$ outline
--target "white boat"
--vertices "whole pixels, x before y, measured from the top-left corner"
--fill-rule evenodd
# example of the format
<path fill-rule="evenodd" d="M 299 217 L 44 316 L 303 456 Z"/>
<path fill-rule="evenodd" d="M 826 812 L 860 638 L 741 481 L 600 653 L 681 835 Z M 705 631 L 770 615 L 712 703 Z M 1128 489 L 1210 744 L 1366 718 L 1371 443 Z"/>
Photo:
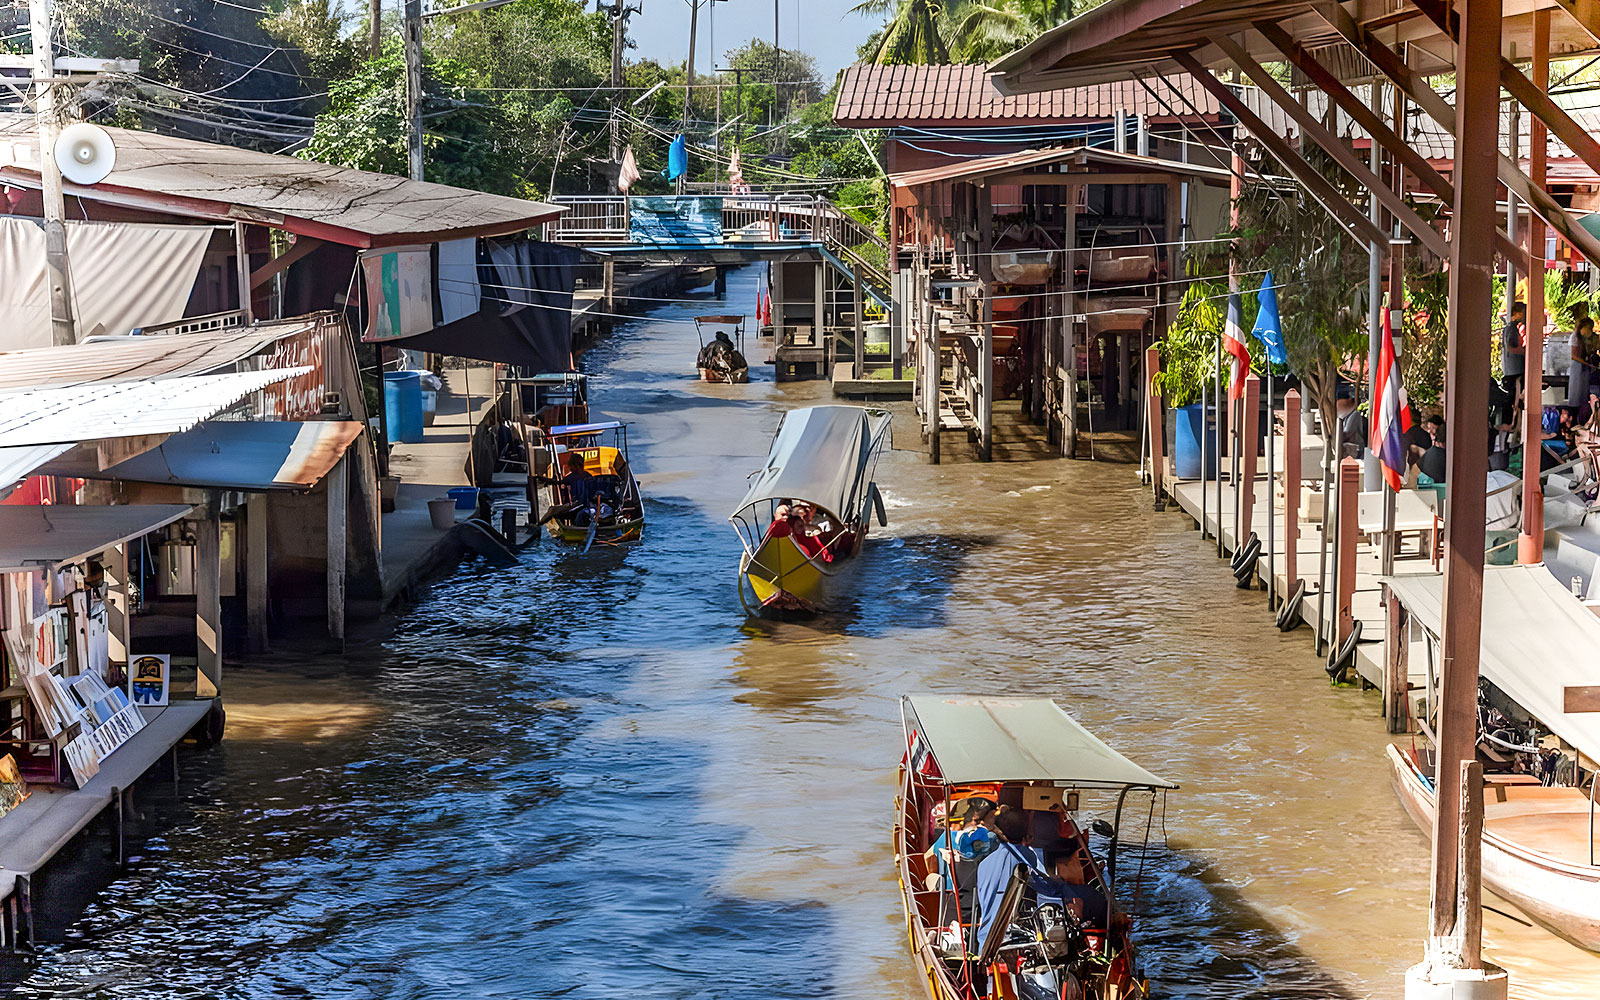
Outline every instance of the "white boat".
<path fill-rule="evenodd" d="M 1512 902 L 1546 929 L 1587 950 L 1600 951 L 1600 866 L 1589 863 L 1589 800 L 1579 789 L 1506 781 L 1509 775 L 1486 775 L 1484 831 L 1482 838 L 1482 880 L 1487 889 Z M 1388 754 L 1394 787 L 1406 811 L 1425 833 L 1431 834 L 1434 820 L 1434 791 L 1430 767 L 1407 750 L 1391 745 Z"/>

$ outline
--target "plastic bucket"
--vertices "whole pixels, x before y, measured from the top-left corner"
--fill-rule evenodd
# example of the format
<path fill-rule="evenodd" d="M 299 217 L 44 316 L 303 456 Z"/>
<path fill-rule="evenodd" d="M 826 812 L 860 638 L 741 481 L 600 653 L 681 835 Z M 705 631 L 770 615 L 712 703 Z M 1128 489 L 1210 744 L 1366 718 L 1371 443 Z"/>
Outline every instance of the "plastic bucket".
<path fill-rule="evenodd" d="M 384 372 L 384 401 L 388 433 L 391 442 L 413 443 L 423 441 L 423 419 L 421 373 L 414 371 Z"/>
<path fill-rule="evenodd" d="M 474 487 L 457 487 L 447 490 L 447 496 L 453 499 L 456 510 L 472 510 L 476 507 L 479 490 Z"/>
<path fill-rule="evenodd" d="M 433 426 L 437 415 L 437 403 L 438 395 L 437 391 L 424 389 L 421 393 L 421 402 L 424 426 Z"/>
<path fill-rule="evenodd" d="M 1201 434 L 1204 434 L 1206 451 L 1208 455 L 1206 472 L 1211 479 L 1216 479 L 1216 430 L 1207 418 L 1203 404 L 1196 403 L 1175 409 L 1174 459 L 1176 475 L 1180 479 L 1199 479 L 1202 474 Z"/>
<path fill-rule="evenodd" d="M 456 502 L 450 497 L 428 500 L 428 506 L 430 519 L 433 527 L 438 530 L 448 530 L 454 526 Z"/>

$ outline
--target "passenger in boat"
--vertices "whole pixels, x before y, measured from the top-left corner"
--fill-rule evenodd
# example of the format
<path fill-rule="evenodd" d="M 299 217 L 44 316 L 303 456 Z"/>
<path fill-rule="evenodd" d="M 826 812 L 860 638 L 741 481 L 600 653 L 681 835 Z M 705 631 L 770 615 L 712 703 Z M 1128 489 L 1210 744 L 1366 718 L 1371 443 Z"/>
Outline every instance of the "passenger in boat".
<path fill-rule="evenodd" d="M 991 853 L 998 844 L 997 838 L 992 829 L 995 803 L 978 795 L 957 801 L 953 806 L 953 819 L 947 828 L 932 844 L 927 853 L 933 855 L 937 862 L 939 878 L 947 875 L 952 857 L 968 861 L 979 860 Z"/>
<path fill-rule="evenodd" d="M 697 366 L 706 369 L 727 368 L 736 367 L 730 364 L 731 357 L 737 353 L 731 340 L 726 332 L 718 330 L 715 334 L 714 339 L 703 347 L 697 360 Z"/>
<path fill-rule="evenodd" d="M 1026 811 L 1004 805 L 995 815 L 995 825 L 1002 841 L 998 848 L 983 859 L 978 866 L 976 885 L 976 900 L 979 917 L 977 943 L 981 946 L 988 938 L 996 912 L 999 908 L 1016 866 L 1021 863 L 1029 870 L 1029 886 L 1035 895 L 1037 903 L 1056 903 L 1066 909 L 1066 900 L 1062 897 L 1067 888 L 1050 874 L 1042 853 L 1031 845 L 1030 820 Z"/>
<path fill-rule="evenodd" d="M 833 558 L 832 550 L 826 544 L 825 531 L 828 526 L 826 522 L 819 524 L 816 520 L 815 508 L 807 501 L 796 501 L 791 507 L 791 533 L 797 546 L 810 558 L 820 558 L 825 562 L 831 562 Z"/>

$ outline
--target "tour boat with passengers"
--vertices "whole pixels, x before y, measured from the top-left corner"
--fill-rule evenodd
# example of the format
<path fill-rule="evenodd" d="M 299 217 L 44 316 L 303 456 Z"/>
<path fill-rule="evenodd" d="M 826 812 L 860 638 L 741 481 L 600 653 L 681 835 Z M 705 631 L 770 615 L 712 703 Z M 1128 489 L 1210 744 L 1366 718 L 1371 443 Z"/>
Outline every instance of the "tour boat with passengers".
<path fill-rule="evenodd" d="M 874 511 L 881 526 L 887 523 L 885 508 L 873 476 L 879 456 L 890 443 L 890 414 L 884 410 L 836 405 L 792 409 L 783 416 L 763 468 L 752 474 L 751 485 L 730 518 L 744 546 L 739 569 L 739 596 L 746 610 L 815 612 L 824 608 L 844 567 L 861 551 Z M 746 597 L 746 584 L 755 603 Z"/>
<path fill-rule="evenodd" d="M 582 546 L 585 552 L 594 544 L 613 546 L 641 540 L 644 523 L 642 497 L 628 461 L 626 424 L 618 421 L 554 426 L 548 430 L 549 466 L 553 472 L 552 506 L 548 522 L 551 534 L 561 541 Z"/>
<path fill-rule="evenodd" d="M 696 364 L 701 381 L 732 384 L 749 383 L 748 363 L 744 354 L 744 315 L 708 315 L 694 317 L 700 347 Z M 707 327 L 713 328 L 708 340 Z M 732 329 L 731 339 L 727 330 Z"/>
<path fill-rule="evenodd" d="M 1062 1000 L 1124 1000 L 1149 996 L 1149 987 L 1130 936 L 1133 921 L 1120 899 L 1138 899 L 1157 798 L 1178 786 L 1155 775 L 1108 747 L 1048 698 L 902 696 L 901 708 L 906 747 L 896 804 L 894 849 L 910 941 L 930 1000 Z M 1127 812 L 1144 821 L 1138 866 L 1118 865 Z"/>

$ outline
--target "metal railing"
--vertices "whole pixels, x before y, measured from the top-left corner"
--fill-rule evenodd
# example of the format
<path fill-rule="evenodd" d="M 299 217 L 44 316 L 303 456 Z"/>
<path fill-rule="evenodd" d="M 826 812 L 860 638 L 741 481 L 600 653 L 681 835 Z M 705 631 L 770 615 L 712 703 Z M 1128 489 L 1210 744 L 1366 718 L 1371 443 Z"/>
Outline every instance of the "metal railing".
<path fill-rule="evenodd" d="M 820 195 L 751 193 L 714 195 L 722 200 L 722 226 L 725 239 L 762 242 L 780 242 L 792 239 L 804 239 L 847 250 L 867 244 L 886 250 L 886 241 L 871 229 Z M 551 224 L 548 236 L 551 240 L 573 242 L 625 242 L 629 236 L 627 196 L 556 196 L 552 201 L 568 210 Z"/>

